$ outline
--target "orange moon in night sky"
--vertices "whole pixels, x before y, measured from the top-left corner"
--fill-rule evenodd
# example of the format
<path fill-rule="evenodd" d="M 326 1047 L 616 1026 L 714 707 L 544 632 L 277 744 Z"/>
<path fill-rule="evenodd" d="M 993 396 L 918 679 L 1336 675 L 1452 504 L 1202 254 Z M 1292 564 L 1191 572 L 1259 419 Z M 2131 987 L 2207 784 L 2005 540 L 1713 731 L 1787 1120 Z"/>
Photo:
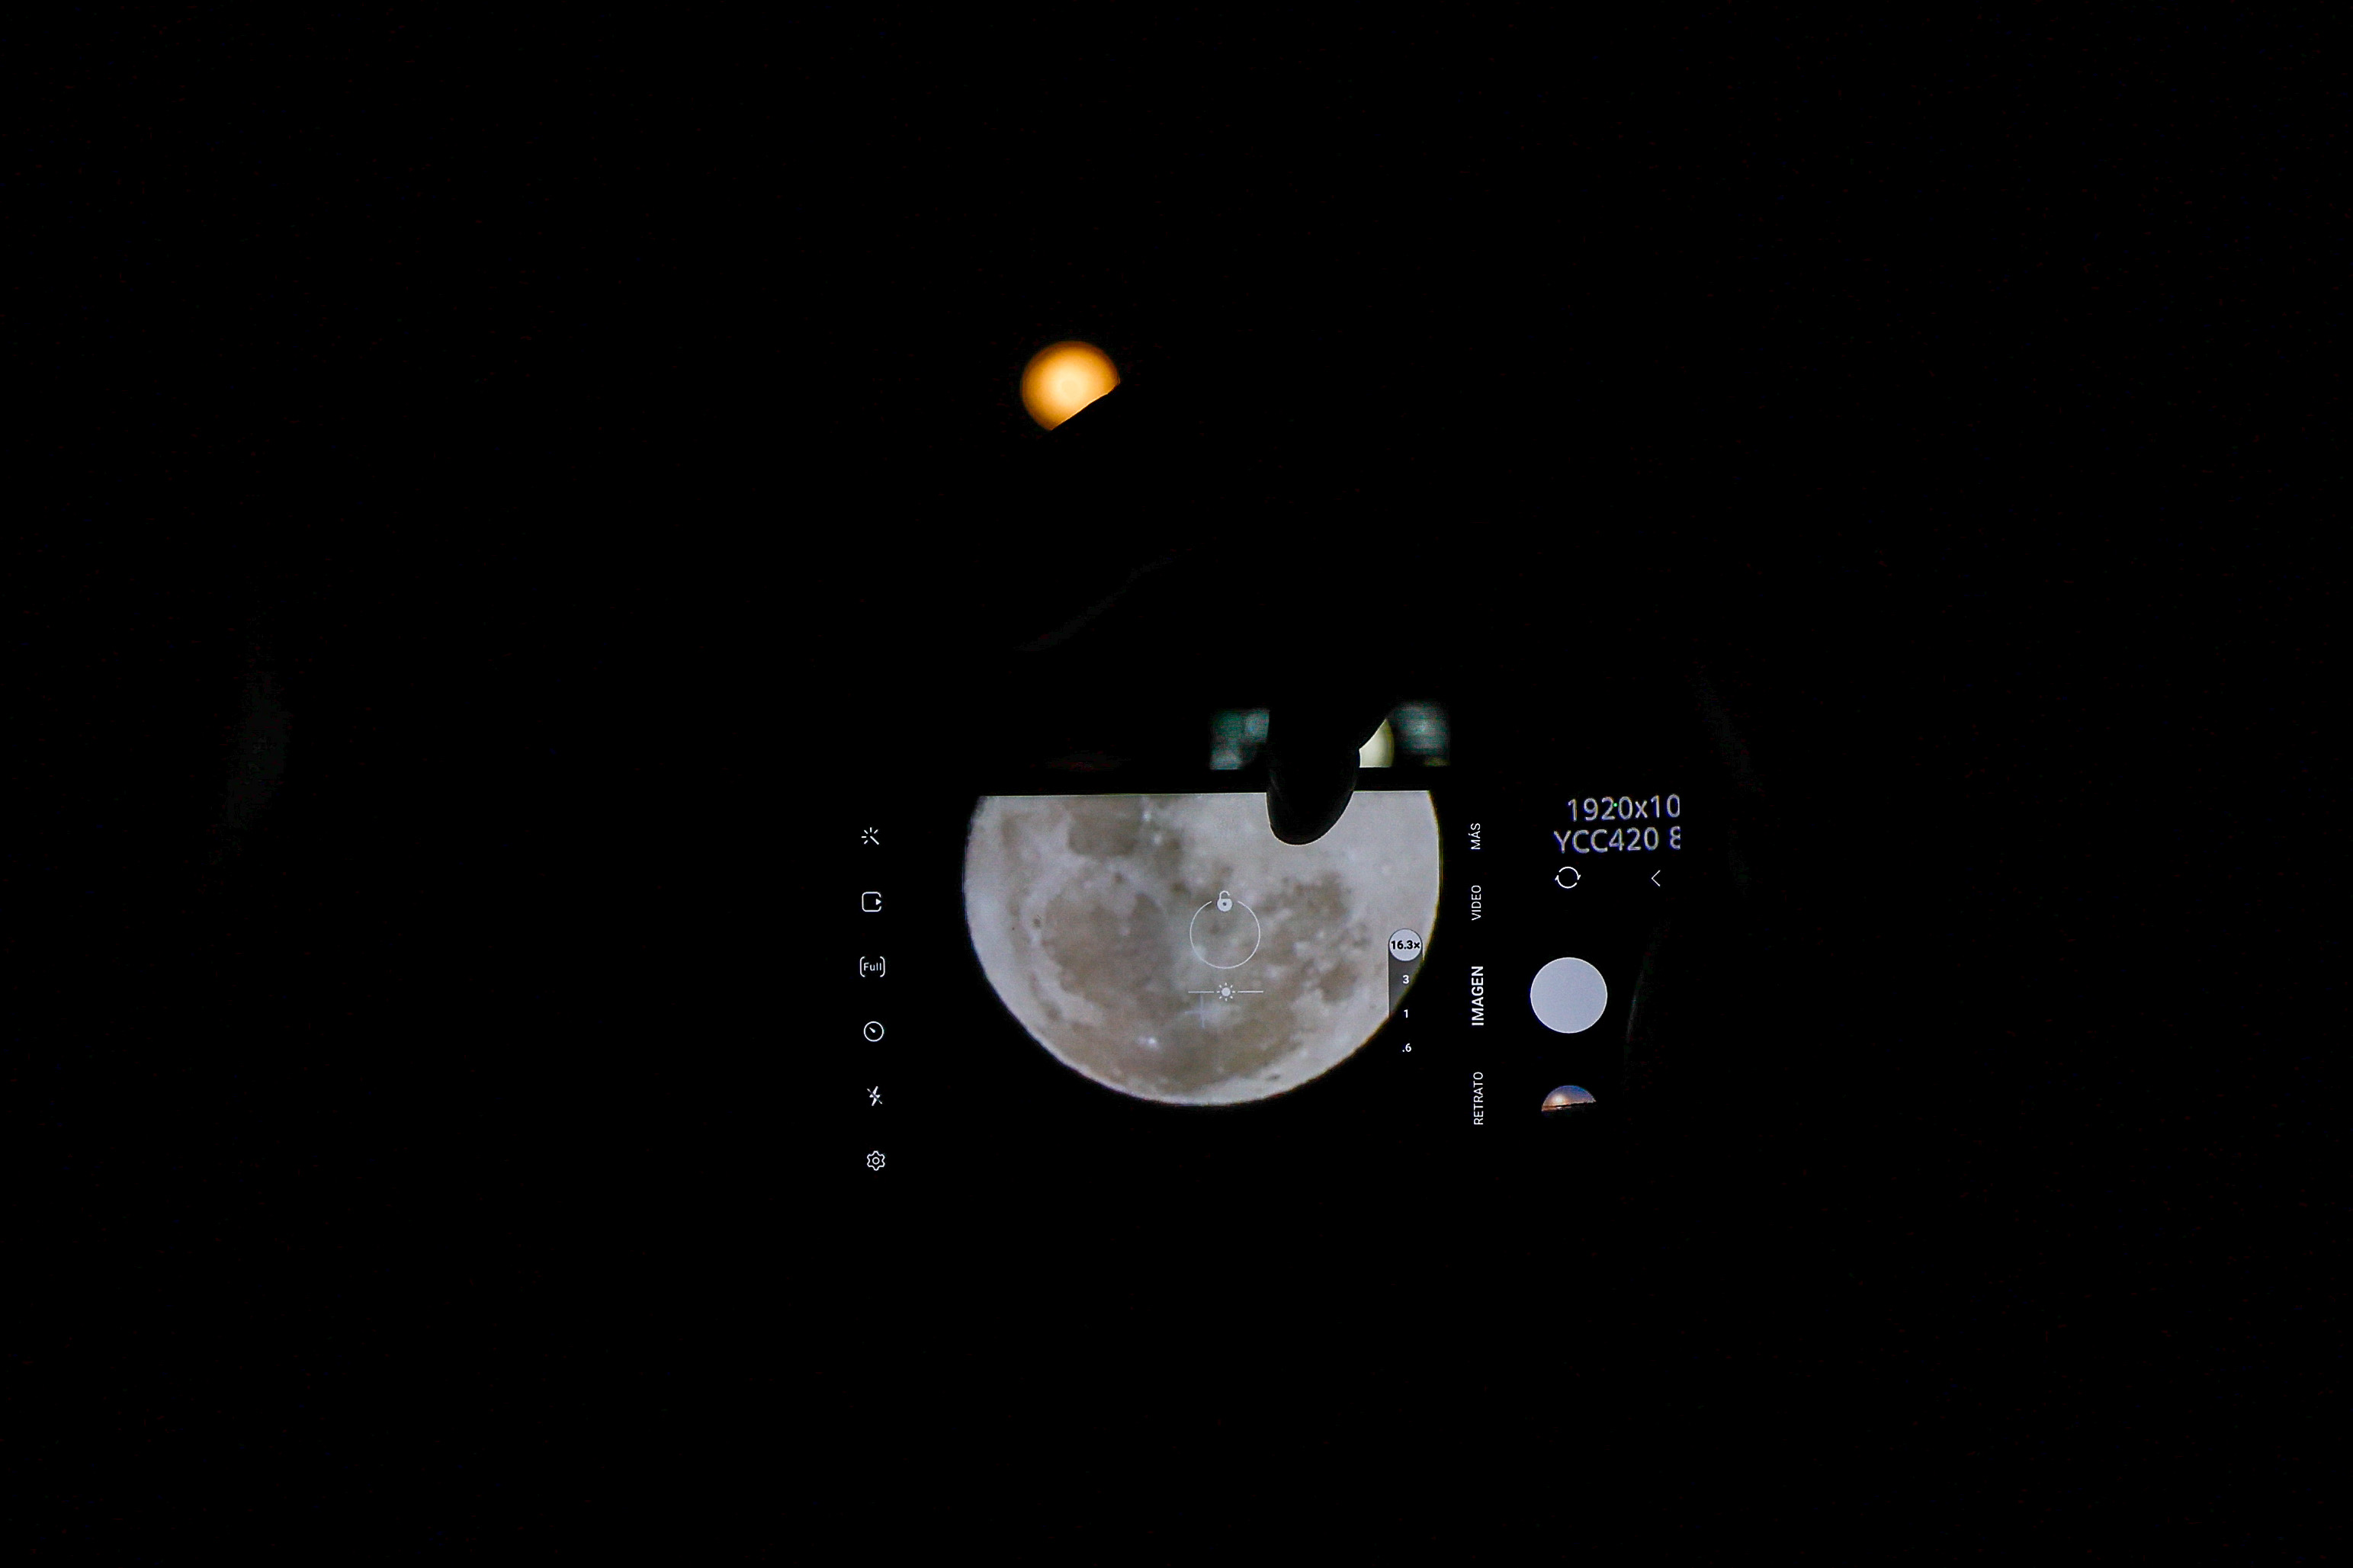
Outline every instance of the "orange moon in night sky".
<path fill-rule="evenodd" d="M 1030 359 L 1021 377 L 1021 396 L 1028 412 L 1042 427 L 1051 430 L 1117 385 L 1120 378 L 1110 360 L 1095 346 L 1082 342 L 1068 341 L 1048 345 Z"/>

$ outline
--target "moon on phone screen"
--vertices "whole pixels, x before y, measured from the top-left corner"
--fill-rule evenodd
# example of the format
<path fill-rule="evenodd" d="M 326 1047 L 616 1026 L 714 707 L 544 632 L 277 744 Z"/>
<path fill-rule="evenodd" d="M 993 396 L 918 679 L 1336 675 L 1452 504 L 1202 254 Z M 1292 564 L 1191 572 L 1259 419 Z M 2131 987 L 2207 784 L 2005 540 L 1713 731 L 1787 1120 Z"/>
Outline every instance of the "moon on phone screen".
<path fill-rule="evenodd" d="M 1433 930 L 1439 889 L 1439 831 L 1431 798 L 1424 792 L 1357 792 L 1339 822 L 1314 845 L 1287 846 L 1271 834 L 1263 795 L 988 797 L 976 810 L 966 844 L 964 887 L 967 927 L 984 973 L 1008 1011 L 1058 1060 L 1096 1082 L 1140 1099 L 1175 1104 L 1230 1104 L 1274 1097 L 1322 1075 L 1358 1050 L 1387 1020 L 1392 1005 L 1388 936 L 1398 929 Z"/>

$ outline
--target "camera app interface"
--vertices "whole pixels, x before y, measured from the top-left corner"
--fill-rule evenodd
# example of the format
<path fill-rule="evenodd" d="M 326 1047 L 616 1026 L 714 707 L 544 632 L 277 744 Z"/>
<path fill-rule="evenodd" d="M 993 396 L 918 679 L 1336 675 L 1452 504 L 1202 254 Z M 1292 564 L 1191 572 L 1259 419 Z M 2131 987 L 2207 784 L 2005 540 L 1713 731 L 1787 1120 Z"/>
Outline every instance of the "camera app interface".
<path fill-rule="evenodd" d="M 918 1186 L 1004 1168 L 1165 1171 L 1205 1149 L 1254 1145 L 1300 1153 L 1385 1140 L 1388 1148 L 1543 1150 L 1597 1136 L 1641 1075 L 1647 1044 L 1675 1014 L 1660 985 L 1677 919 L 1712 882 L 1700 808 L 1683 795 L 1494 791 L 1467 777 L 1415 788 L 1358 787 L 1337 823 L 1313 844 L 1289 845 L 1273 836 L 1261 791 L 1015 794 L 863 802 L 833 868 L 837 960 L 827 1046 L 841 1115 L 828 1157 L 845 1179 Z"/>

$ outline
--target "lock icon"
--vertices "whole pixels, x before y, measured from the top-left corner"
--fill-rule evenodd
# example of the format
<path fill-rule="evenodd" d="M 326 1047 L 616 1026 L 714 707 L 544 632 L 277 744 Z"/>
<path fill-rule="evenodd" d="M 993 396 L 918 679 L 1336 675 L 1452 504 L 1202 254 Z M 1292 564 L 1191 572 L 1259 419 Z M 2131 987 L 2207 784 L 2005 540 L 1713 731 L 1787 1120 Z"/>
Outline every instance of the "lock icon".
<path fill-rule="evenodd" d="M 1217 908 L 1220 913 L 1230 912 L 1233 903 L 1229 891 L 1221 889 L 1217 900 Z"/>

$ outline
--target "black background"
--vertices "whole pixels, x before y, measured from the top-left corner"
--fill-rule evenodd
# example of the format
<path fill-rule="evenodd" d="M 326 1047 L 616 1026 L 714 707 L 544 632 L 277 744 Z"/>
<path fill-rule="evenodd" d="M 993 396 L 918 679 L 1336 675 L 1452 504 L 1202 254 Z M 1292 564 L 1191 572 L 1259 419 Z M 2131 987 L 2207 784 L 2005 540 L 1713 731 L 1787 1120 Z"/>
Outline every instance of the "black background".
<path fill-rule="evenodd" d="M 2330 576 L 2288 473 L 2339 408 L 2313 167 L 2330 149 L 2308 40 L 2167 10 L 2087 38 L 2025 12 L 1831 31 L 1699 11 L 1644 29 L 1494 15 L 1417 31 L 1176 16 L 1130 26 L 758 17 L 723 5 L 685 20 L 571 16 L 557 30 L 399 6 L 271 22 L 211 10 L 80 14 L 15 59 L 28 130 L 10 151 L 24 496 L 11 553 L 11 1064 L 40 1320 L 22 1371 L 61 1395 L 26 1426 L 58 1551 L 163 1537 L 507 1552 L 621 1533 L 757 1555 L 840 1521 L 778 1526 L 786 1454 L 833 1442 L 855 1485 L 901 1494 L 1000 1434 L 1118 1521 L 999 1498 L 1024 1537 L 1114 1560 L 1157 1552 L 1172 1489 L 1213 1536 L 1303 1460 L 1373 1481 L 1393 1537 L 1473 1537 L 1440 1468 L 1474 1461 L 1486 1506 L 1680 1536 L 1718 1520 L 1803 1543 L 1858 1529 L 1906 1552 L 2206 1531 L 2241 1557 L 2301 1551 L 2312 1476 L 2298 1436 L 2337 1385 L 2321 1273 L 2313 975 L 2336 950 L 2314 909 Z M 1010 1194 L 986 1223 L 848 1236 L 786 1175 L 792 1015 L 770 981 L 816 779 L 923 776 L 947 736 L 1022 759 L 1143 751 L 1205 689 L 1336 703 L 1396 661 L 1518 687 L 1537 732 L 1555 692 L 1626 664 L 1705 669 L 1756 778 L 1773 962 L 1838 976 L 1847 1005 L 1689 1089 L 1686 1142 L 1599 1224 L 1517 1189 Z M 238 676 L 274 668 L 294 719 L 284 790 L 236 855 L 207 834 Z M 1050 437 L 1018 411 L 1020 363 L 1063 335 L 1103 345 L 1126 384 Z M 1207 583 L 1266 651 L 1257 672 L 1159 658 Z M 1649 1484 L 1560 1499 L 1598 1465 Z"/>

